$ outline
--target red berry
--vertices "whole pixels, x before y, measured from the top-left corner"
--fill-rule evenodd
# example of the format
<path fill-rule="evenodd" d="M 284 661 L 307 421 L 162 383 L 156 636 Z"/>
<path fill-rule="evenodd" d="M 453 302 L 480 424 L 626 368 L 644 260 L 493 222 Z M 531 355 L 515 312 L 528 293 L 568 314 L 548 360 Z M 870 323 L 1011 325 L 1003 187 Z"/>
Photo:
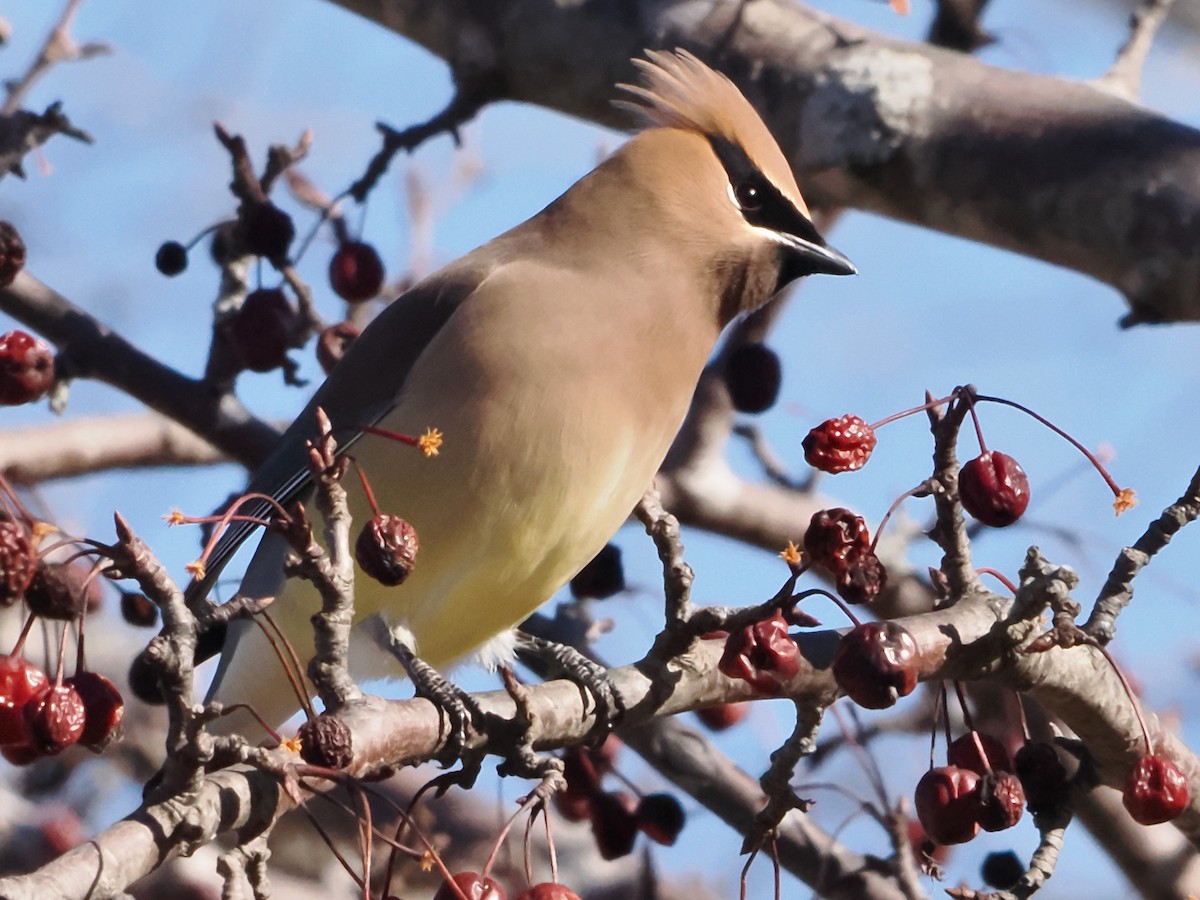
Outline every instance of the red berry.
<path fill-rule="evenodd" d="M 244 368 L 258 372 L 268 372 L 283 365 L 290 344 L 297 315 L 281 289 L 258 289 L 247 295 L 240 308 L 223 322 L 222 328 L 230 343 L 238 355 Z"/>
<path fill-rule="evenodd" d="M 747 681 L 760 692 L 771 694 L 778 693 L 785 682 L 799 671 L 799 649 L 788 633 L 788 623 L 777 609 L 773 615 L 731 633 L 726 641 L 723 655 L 719 663 L 719 670 L 728 677 Z"/>
<path fill-rule="evenodd" d="M 560 812 L 568 821 L 584 821 L 592 816 L 592 800 L 602 792 L 600 780 L 601 773 L 597 770 L 596 761 L 590 752 L 580 747 L 573 747 L 564 752 L 564 777 L 566 781 L 566 788 L 554 795 L 554 801 Z"/>
<path fill-rule="evenodd" d="M 736 725 L 748 715 L 750 708 L 748 703 L 741 702 L 739 703 L 723 703 L 699 709 L 695 711 L 702 723 L 712 731 L 723 731 Z"/>
<path fill-rule="evenodd" d="M 14 227 L 8 221 L 0 221 L 0 287 L 7 287 L 15 278 L 18 272 L 23 268 L 26 257 L 26 249 L 22 239 Z"/>
<path fill-rule="evenodd" d="M 954 766 L 932 768 L 922 776 L 915 790 L 914 799 L 918 818 L 927 835 L 938 844 L 965 843 L 975 837 L 980 827 L 977 820 L 978 804 L 977 785 L 980 777 L 972 771 Z"/>
<path fill-rule="evenodd" d="M 741 412 L 754 414 L 763 412 L 773 406 L 777 401 L 781 385 L 782 372 L 780 359 L 776 353 L 761 343 L 742 344 L 728 354 L 725 364 L 724 374 L 731 401 L 735 409 Z"/>
<path fill-rule="evenodd" d="M 460 872 L 452 875 L 452 880 L 460 892 L 470 900 L 507 900 L 506 891 L 491 877 L 485 878 L 475 872 Z M 443 882 L 434 896 L 433 900 L 460 900 L 460 895 L 449 883 Z"/>
<path fill-rule="evenodd" d="M 977 520 L 992 527 L 1004 527 L 1012 524 L 1020 518 L 1028 506 L 1030 495 L 1028 479 L 1022 468 L 1011 456 L 995 451 L 986 451 L 963 466 L 960 471 L 959 486 L 963 507 Z"/>
<path fill-rule="evenodd" d="M 521 892 L 514 900 L 581 900 L 580 896 L 560 883 L 541 883 Z"/>
<path fill-rule="evenodd" d="M 844 569 L 836 573 L 835 587 L 840 597 L 850 604 L 862 604 L 870 602 L 882 592 L 887 582 L 887 571 L 874 552 L 868 551 L 848 558 Z"/>
<path fill-rule="evenodd" d="M 51 687 L 26 703 L 23 712 L 32 739 L 31 743 L 44 754 L 52 755 L 79 741 L 84 731 L 86 712 L 82 699 L 72 686 L 64 684 Z"/>
<path fill-rule="evenodd" d="M 23 596 L 31 581 L 37 566 L 37 557 L 26 528 L 13 520 L 0 520 L 0 608 L 10 606 Z"/>
<path fill-rule="evenodd" d="M 362 302 L 378 295 L 383 284 L 384 270 L 382 262 L 376 250 L 371 244 L 359 241 L 346 241 L 341 244 L 330 261 L 329 276 L 332 287 L 336 294 L 351 303 Z"/>
<path fill-rule="evenodd" d="M 803 541 L 805 551 L 814 565 L 821 565 L 835 575 L 845 568 L 849 559 L 870 550 L 870 537 L 863 518 L 844 508 L 832 508 L 817 511 L 811 519 Z"/>
<path fill-rule="evenodd" d="M 1001 831 L 1014 826 L 1020 821 L 1025 803 L 1025 796 L 1018 777 L 1010 772 L 999 771 L 982 777 L 978 783 L 979 807 L 977 818 L 983 830 L 991 832 Z"/>
<path fill-rule="evenodd" d="M 0 405 L 19 405 L 39 399 L 49 391 L 54 382 L 54 356 L 47 344 L 23 331 L 14 330 L 0 336 Z"/>
<path fill-rule="evenodd" d="M 635 811 L 635 815 L 639 829 L 655 842 L 667 846 L 673 846 L 686 821 L 686 815 L 681 804 L 673 795 L 665 793 L 655 793 L 642 797 Z"/>
<path fill-rule="evenodd" d="M 326 327 L 319 336 L 316 345 L 316 357 L 324 372 L 328 374 L 343 357 L 349 348 L 360 334 L 359 329 L 349 322 L 342 322 Z"/>
<path fill-rule="evenodd" d="M 632 851 L 638 831 L 638 825 L 635 815 L 637 800 L 631 795 L 624 792 L 600 793 L 593 799 L 591 825 L 598 850 L 603 859 L 612 860 L 628 855 Z"/>
<path fill-rule="evenodd" d="M 363 527 L 355 544 L 355 557 L 359 565 L 367 575 L 389 587 L 401 585 L 412 572 L 418 550 L 418 539 L 415 531 L 407 521 L 397 516 L 378 513 Z"/>
<path fill-rule="evenodd" d="M 982 776 L 992 772 L 1014 772 L 1013 762 L 1003 743 L 995 737 L 972 730 L 962 735 L 950 743 L 947 749 L 947 762 L 952 765 L 971 770 Z M 983 755 L 979 752 L 982 745 Z"/>
<path fill-rule="evenodd" d="M 0 656 L 0 747 L 12 747 L 30 744 L 30 733 L 24 718 L 23 709 L 27 702 L 47 689 L 48 679 L 44 672 L 20 656 Z"/>
<path fill-rule="evenodd" d="M 24 766 L 29 765 L 42 757 L 42 753 L 32 744 L 21 744 L 23 745 L 0 746 L 0 754 L 6 761 L 15 766 Z"/>
<path fill-rule="evenodd" d="M 832 672 L 839 687 L 858 705 L 871 709 L 882 709 L 892 707 L 899 698 L 913 692 L 917 683 L 917 646 L 913 637 L 903 626 L 891 621 L 863 623 L 842 636 L 832 661 Z"/>
<path fill-rule="evenodd" d="M 1186 778 L 1176 764 L 1165 757 L 1151 754 L 1140 758 L 1127 777 L 1123 795 L 1123 802 L 1133 819 L 1143 825 L 1159 824 L 1174 819 L 1190 804 L 1190 793 Z"/>
<path fill-rule="evenodd" d="M 860 417 L 848 414 L 842 417 L 827 420 L 811 430 L 802 442 L 806 461 L 815 468 L 828 473 L 838 473 L 857 470 L 863 467 L 877 444 L 873 429 Z"/>
<path fill-rule="evenodd" d="M 575 598 L 605 599 L 625 590 L 625 581 L 620 547 L 609 542 L 570 582 L 570 591 Z"/>
<path fill-rule="evenodd" d="M 123 696 L 110 680 L 95 672 L 81 671 L 64 680 L 64 684 L 73 687 L 83 702 L 85 713 L 84 730 L 78 741 L 81 745 L 100 752 L 114 740 L 119 738 L 124 709 Z"/>
<path fill-rule="evenodd" d="M 1069 784 L 1066 771 L 1055 749 L 1051 744 L 1039 741 L 1026 743 L 1017 750 L 1014 760 L 1015 770 L 1022 784 L 1030 812 L 1035 816 L 1054 815 L 1066 805 L 1069 793 Z"/>

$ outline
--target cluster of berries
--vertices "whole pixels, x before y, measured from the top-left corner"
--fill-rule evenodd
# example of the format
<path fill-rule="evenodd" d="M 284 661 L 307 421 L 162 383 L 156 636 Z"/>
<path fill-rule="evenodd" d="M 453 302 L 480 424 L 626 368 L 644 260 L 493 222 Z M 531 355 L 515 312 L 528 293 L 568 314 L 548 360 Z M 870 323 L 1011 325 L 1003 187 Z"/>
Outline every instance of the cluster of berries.
<path fill-rule="evenodd" d="M 508 895 L 502 886 L 492 877 L 469 871 L 454 873 L 448 881 L 444 881 L 432 900 L 508 900 Z M 515 895 L 513 900 L 581 900 L 578 894 L 559 882 L 544 882 L 530 887 Z M 399 900 L 390 896 L 387 900 Z"/>

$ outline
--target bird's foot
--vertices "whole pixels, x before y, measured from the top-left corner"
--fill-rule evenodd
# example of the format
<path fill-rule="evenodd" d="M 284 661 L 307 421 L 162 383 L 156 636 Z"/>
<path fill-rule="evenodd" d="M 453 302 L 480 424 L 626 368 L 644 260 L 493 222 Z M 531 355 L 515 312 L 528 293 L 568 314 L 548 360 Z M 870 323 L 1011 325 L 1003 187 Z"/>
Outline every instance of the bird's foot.
<path fill-rule="evenodd" d="M 562 677 L 574 682 L 585 694 L 585 704 L 590 695 L 596 721 L 595 730 L 599 736 L 606 735 L 619 724 L 625 712 L 625 705 L 619 691 L 605 668 L 574 647 L 518 632 L 517 656 L 528 662 L 541 663 L 534 668 L 544 677 Z"/>

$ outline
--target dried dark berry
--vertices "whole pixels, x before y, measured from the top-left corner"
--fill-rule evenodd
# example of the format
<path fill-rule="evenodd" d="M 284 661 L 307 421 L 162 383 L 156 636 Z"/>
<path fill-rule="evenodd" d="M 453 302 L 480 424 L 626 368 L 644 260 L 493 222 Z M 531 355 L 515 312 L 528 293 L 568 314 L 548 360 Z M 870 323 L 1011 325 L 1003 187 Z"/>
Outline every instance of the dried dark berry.
<path fill-rule="evenodd" d="M 771 616 L 732 632 L 726 640 L 724 651 L 718 669 L 728 677 L 747 681 L 761 693 L 776 694 L 781 690 L 784 683 L 799 671 L 799 649 L 788 633 L 788 623 L 777 609 Z"/>
<path fill-rule="evenodd" d="M 591 825 L 600 855 L 608 861 L 628 855 L 633 849 L 638 831 L 638 826 L 635 814 L 637 800 L 625 792 L 600 793 L 593 799 Z"/>
<path fill-rule="evenodd" d="M 82 700 L 85 712 L 85 725 L 78 742 L 83 746 L 101 753 L 111 742 L 120 738 L 124 707 L 122 694 L 109 679 L 95 672 L 82 671 L 64 680 L 64 684 L 73 688 Z"/>
<path fill-rule="evenodd" d="M 1069 785 L 1066 771 L 1054 747 L 1047 742 L 1028 742 L 1017 750 L 1014 760 L 1014 767 L 1024 789 L 1028 809 L 1035 816 L 1054 815 L 1062 809 L 1068 800 Z"/>
<path fill-rule="evenodd" d="M 643 796 L 638 804 L 635 814 L 639 829 L 652 840 L 664 846 L 673 846 L 686 823 L 686 815 L 681 804 L 673 795 L 666 793 L 656 793 Z"/>
<path fill-rule="evenodd" d="M 287 252 L 296 232 L 290 216 L 268 201 L 250 204 L 244 207 L 239 221 L 242 244 L 250 254 L 271 259 L 286 258 Z"/>
<path fill-rule="evenodd" d="M 977 816 L 980 825 L 985 831 L 996 832 L 1015 826 L 1021 819 L 1025 802 L 1024 792 L 1018 777 L 1010 772 L 1001 771 L 982 776 L 978 785 L 979 809 Z"/>
<path fill-rule="evenodd" d="M 79 741 L 83 734 L 86 722 L 86 710 L 82 699 L 72 686 L 65 684 L 50 687 L 27 702 L 23 710 L 32 745 L 44 754 L 53 755 Z"/>
<path fill-rule="evenodd" d="M 836 573 L 835 588 L 840 597 L 850 604 L 862 604 L 871 602 L 882 592 L 887 582 L 887 571 L 874 552 L 868 550 L 857 555 L 849 557 L 845 568 Z"/>
<path fill-rule="evenodd" d="M 397 516 L 378 513 L 363 527 L 355 544 L 355 558 L 365 573 L 386 586 L 397 586 L 405 581 L 413 569 L 418 550 L 417 533 L 407 521 Z"/>
<path fill-rule="evenodd" d="M 803 541 L 804 549 L 813 564 L 823 566 L 835 575 L 845 568 L 848 560 L 870 550 L 870 537 L 863 518 L 844 508 L 831 508 L 818 511 L 813 515 Z"/>
<path fill-rule="evenodd" d="M 459 900 L 464 894 L 468 900 L 507 900 L 506 893 L 499 883 L 489 877 L 485 878 L 477 873 L 471 872 L 459 872 L 451 876 L 454 886 L 444 882 L 434 896 L 433 900 Z"/>
<path fill-rule="evenodd" d="M 10 606 L 22 597 L 32 579 L 37 566 L 37 557 L 27 530 L 20 523 L 10 520 L 0 520 L 0 608 Z"/>
<path fill-rule="evenodd" d="M 1162 756 L 1151 754 L 1140 758 L 1127 777 L 1122 798 L 1125 806 L 1134 820 L 1145 826 L 1171 821 L 1189 806 L 1190 792 L 1186 778 L 1174 762 Z"/>
<path fill-rule="evenodd" d="M 570 582 L 570 590 L 575 598 L 605 599 L 618 593 L 626 588 L 620 547 L 609 542 Z"/>
<path fill-rule="evenodd" d="M 0 287 L 6 287 L 12 283 L 18 273 L 24 266 L 26 258 L 26 248 L 22 239 L 13 225 L 6 221 L 0 221 Z"/>
<path fill-rule="evenodd" d="M 85 612 L 98 607 L 100 603 L 99 585 L 94 579 L 87 581 L 91 567 L 77 564 L 65 564 L 41 560 L 25 593 L 25 601 L 31 612 L 43 618 L 74 622 Z"/>
<path fill-rule="evenodd" d="M 978 804 L 977 785 L 980 777 L 972 771 L 953 766 L 944 766 L 928 770 L 919 781 L 914 794 L 914 800 L 918 818 L 927 835 L 936 843 L 946 845 L 968 842 L 975 837 L 980 828 L 977 818 Z"/>
<path fill-rule="evenodd" d="M 384 268 L 378 253 L 371 244 L 360 241 L 344 241 L 331 259 L 329 267 L 329 279 L 334 292 L 349 303 L 358 303 L 379 295 L 384 279 Z"/>
<path fill-rule="evenodd" d="M 347 726 L 339 719 L 333 716 L 322 715 L 304 722 L 297 735 L 301 740 L 301 757 L 308 763 L 325 768 L 339 770 L 348 766 L 353 758 L 352 734 Z"/>
<path fill-rule="evenodd" d="M 724 374 L 731 401 L 735 409 L 741 412 L 755 414 L 771 408 L 777 401 L 780 392 L 782 371 L 780 359 L 776 353 L 761 343 L 741 344 L 728 354 L 725 364 Z"/>
<path fill-rule="evenodd" d="M 22 713 L 26 703 L 46 690 L 48 686 L 48 679 L 43 671 L 22 657 L 9 655 L 0 657 L 0 747 L 24 746 L 30 743 L 31 736 Z"/>
<path fill-rule="evenodd" d="M 282 291 L 278 289 L 258 289 L 247 295 L 240 308 L 223 321 L 222 330 L 237 353 L 243 367 L 256 372 L 268 372 L 283 365 L 291 342 L 297 314 Z"/>
<path fill-rule="evenodd" d="M 839 687 L 858 705 L 871 709 L 882 709 L 892 707 L 899 698 L 913 692 L 917 683 L 917 645 L 911 634 L 903 626 L 891 621 L 863 623 L 843 635 L 836 650 L 832 664 L 832 672 Z"/>
<path fill-rule="evenodd" d="M 0 336 L 0 405 L 19 405 L 37 400 L 49 392 L 54 382 L 55 367 L 53 351 L 45 343 L 21 330 L 14 330 Z"/>
<path fill-rule="evenodd" d="M 876 445 L 876 438 L 873 430 L 861 417 L 850 414 L 837 418 L 830 419 L 813 428 L 802 442 L 806 461 L 816 469 L 829 473 L 839 473 L 857 470 L 864 466 Z"/>
<path fill-rule="evenodd" d="M 989 853 L 982 864 L 981 871 L 981 876 L 985 883 L 992 887 L 1003 890 L 1008 890 L 1014 887 L 1026 872 L 1026 867 L 1014 851 L 1010 851 Z"/>
<path fill-rule="evenodd" d="M 1003 527 L 1013 524 L 1023 515 L 1029 503 L 1030 493 L 1028 478 L 1022 468 L 1011 456 L 995 451 L 987 451 L 962 466 L 959 476 L 960 494 L 963 506 L 975 519 L 990 527 Z"/>
<path fill-rule="evenodd" d="M 316 345 L 316 357 L 324 372 L 328 374 L 342 358 L 360 334 L 359 329 L 349 322 L 341 322 L 334 325 L 326 327 L 319 335 Z"/>
<path fill-rule="evenodd" d="M 158 621 L 158 610 L 155 604 L 142 594 L 135 592 L 122 592 L 120 603 L 121 612 L 125 621 L 133 626 L 146 628 L 155 626 Z"/>
<path fill-rule="evenodd" d="M 159 246 L 155 258 L 155 265 L 159 272 L 168 277 L 173 277 L 186 270 L 188 263 L 188 253 L 184 245 L 176 241 L 167 241 Z"/>

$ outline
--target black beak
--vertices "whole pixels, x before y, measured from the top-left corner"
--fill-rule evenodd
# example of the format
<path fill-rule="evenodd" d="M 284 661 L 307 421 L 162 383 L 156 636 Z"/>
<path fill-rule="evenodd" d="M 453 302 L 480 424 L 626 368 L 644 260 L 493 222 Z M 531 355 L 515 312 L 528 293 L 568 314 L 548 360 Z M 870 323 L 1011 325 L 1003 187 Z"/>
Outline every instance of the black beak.
<path fill-rule="evenodd" d="M 806 240 L 792 235 L 786 235 L 785 254 L 793 258 L 784 267 L 790 270 L 800 270 L 793 277 L 810 274 L 851 275 L 857 274 L 857 268 L 846 256 L 837 250 L 824 244 Z"/>

